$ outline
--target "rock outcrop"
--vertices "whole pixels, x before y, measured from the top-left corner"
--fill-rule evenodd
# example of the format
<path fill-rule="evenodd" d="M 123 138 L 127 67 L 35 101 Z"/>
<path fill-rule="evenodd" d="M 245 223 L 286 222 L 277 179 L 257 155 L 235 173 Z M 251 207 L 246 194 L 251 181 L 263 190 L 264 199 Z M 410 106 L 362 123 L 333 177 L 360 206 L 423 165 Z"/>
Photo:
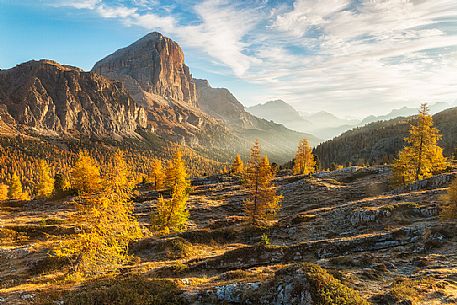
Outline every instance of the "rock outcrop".
<path fill-rule="evenodd" d="M 43 60 L 39 61 L 30 61 L 8 70 L 0 70 L 0 102 L 3 121 L 9 125 L 17 124 L 28 131 L 53 135 L 88 134 L 100 137 L 125 136 L 134 136 L 137 129 L 147 127 L 146 114 L 143 108 L 135 103 L 120 83 L 114 83 L 97 74 L 83 71 L 78 68 L 61 65 L 52 61 Z"/>
<path fill-rule="evenodd" d="M 149 34 L 127 47 L 119 50 L 96 63 L 92 71 L 116 80 L 123 81 L 129 89 L 134 97 L 141 94 L 141 90 L 147 93 L 155 94 L 162 97 L 184 102 L 193 106 L 196 104 L 196 88 L 188 67 L 184 63 L 184 53 L 177 43 L 157 32 L 154 32 Z"/>

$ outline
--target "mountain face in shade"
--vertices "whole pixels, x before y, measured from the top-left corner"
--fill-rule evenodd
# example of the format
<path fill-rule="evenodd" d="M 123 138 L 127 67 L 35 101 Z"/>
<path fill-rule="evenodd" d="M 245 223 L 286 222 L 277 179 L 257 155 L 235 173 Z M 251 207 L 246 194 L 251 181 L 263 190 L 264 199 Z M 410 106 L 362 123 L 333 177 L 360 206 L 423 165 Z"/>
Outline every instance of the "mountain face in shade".
<path fill-rule="evenodd" d="M 78 68 L 61 65 L 52 61 L 42 60 L 28 62 L 7 70 L 0 71 L 0 110 L 2 121 L 12 128 L 16 126 L 20 129 L 42 134 L 85 134 L 99 137 L 136 136 L 136 129 L 147 127 L 146 113 L 143 108 L 137 105 L 120 83 L 114 83 L 102 76 L 94 73 L 84 72 Z"/>
<path fill-rule="evenodd" d="M 137 99 L 141 98 L 143 94 L 154 94 L 165 98 L 169 98 L 195 106 L 196 102 L 196 88 L 188 67 L 184 63 L 184 55 L 182 50 L 177 43 L 159 33 L 155 32 L 149 34 L 127 47 L 119 50 L 101 60 L 95 64 L 92 71 L 105 76 L 111 79 L 122 81 L 127 87 L 133 96 Z"/>
<path fill-rule="evenodd" d="M 240 128 L 252 128 L 253 126 L 251 115 L 246 112 L 243 105 L 236 99 L 228 89 L 224 88 L 212 88 L 207 80 L 198 79 L 194 79 L 197 90 L 198 107 L 207 114 L 224 121 L 228 124 L 236 126 Z"/>

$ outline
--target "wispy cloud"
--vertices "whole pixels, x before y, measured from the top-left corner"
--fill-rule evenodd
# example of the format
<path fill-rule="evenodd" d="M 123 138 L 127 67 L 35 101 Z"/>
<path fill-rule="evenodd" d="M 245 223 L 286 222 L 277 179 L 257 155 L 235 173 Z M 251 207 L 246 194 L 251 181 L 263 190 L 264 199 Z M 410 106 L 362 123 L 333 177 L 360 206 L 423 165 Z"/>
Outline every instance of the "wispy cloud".
<path fill-rule="evenodd" d="M 457 98 L 457 4 L 456 0 L 297 0 L 289 5 L 265 0 L 245 2 L 222 0 L 178 0 L 166 6 L 158 0 L 114 1 L 90 0 L 73 2 L 64 0 L 58 3 L 80 9 L 92 10 L 104 18 L 117 18 L 124 24 L 159 31 L 171 36 L 181 44 L 206 55 L 211 66 L 218 66 L 222 72 L 250 83 L 263 84 L 265 91 L 250 95 L 259 98 L 282 98 L 303 110 L 311 109 L 336 111 L 347 114 L 381 112 L 391 105 L 415 105 L 422 101 L 446 100 L 451 102 Z"/>

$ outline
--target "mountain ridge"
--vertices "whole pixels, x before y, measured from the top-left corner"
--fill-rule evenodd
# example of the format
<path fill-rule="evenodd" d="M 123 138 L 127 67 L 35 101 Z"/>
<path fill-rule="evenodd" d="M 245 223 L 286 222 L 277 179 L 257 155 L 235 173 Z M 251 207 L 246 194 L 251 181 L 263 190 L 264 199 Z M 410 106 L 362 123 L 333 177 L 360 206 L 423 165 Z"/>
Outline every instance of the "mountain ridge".
<path fill-rule="evenodd" d="M 0 105 L 6 105 L 0 120 L 0 134 L 7 135 L 16 134 L 70 138 L 76 139 L 82 136 L 119 141 L 126 137 L 148 142 L 151 137 L 163 143 L 171 142 L 188 146 L 204 156 L 228 161 L 237 153 L 247 156 L 254 139 L 259 139 L 265 152 L 275 162 L 286 162 L 292 158 L 299 140 L 307 135 L 315 145 L 318 140 L 309 135 L 290 130 L 281 125 L 257 118 L 246 112 L 243 106 L 228 89 L 211 87 L 206 80 L 206 85 L 194 79 L 184 61 L 184 54 L 177 43 L 155 31 L 98 61 L 89 73 L 79 68 L 60 64 L 50 59 L 32 63 L 42 69 L 19 65 L 11 69 L 0 71 Z M 15 87 L 24 94 L 18 96 L 6 89 Z M 200 104 L 197 95 L 197 82 L 200 84 Z"/>

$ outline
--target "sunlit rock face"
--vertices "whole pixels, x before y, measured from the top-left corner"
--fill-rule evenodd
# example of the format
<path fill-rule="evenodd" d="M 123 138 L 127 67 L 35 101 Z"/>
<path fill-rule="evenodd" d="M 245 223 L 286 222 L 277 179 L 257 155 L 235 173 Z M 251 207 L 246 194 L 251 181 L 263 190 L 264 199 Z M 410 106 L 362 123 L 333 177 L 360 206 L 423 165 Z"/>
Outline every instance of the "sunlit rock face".
<path fill-rule="evenodd" d="M 30 61 L 8 70 L 0 71 L 0 103 L 11 118 L 22 127 L 39 133 L 58 134 L 89 134 L 102 137 L 134 135 L 137 128 L 145 128 L 147 123 L 145 110 L 136 104 L 120 83 L 115 83 L 97 74 L 83 71 L 75 67 L 61 65 L 53 61 L 45 60 Z"/>
<path fill-rule="evenodd" d="M 146 92 L 159 95 L 163 97 L 187 103 L 193 106 L 196 106 L 196 88 L 188 67 L 184 62 L 184 53 L 178 44 L 172 40 L 156 32 L 149 34 L 127 47 L 119 50 L 96 63 L 92 70 L 113 79 L 123 81 L 132 92 L 133 95 L 137 95 L 140 89 Z"/>

